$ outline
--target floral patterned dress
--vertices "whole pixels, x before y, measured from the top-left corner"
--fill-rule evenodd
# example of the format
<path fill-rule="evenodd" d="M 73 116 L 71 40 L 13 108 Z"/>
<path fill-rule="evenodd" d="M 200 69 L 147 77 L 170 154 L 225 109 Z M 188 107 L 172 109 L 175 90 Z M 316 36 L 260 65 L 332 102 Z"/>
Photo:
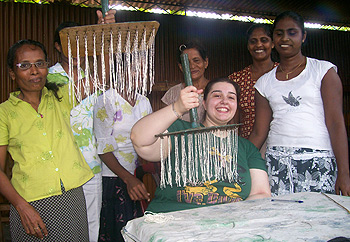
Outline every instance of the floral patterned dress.
<path fill-rule="evenodd" d="M 242 70 L 235 72 L 228 76 L 231 80 L 239 84 L 240 88 L 240 95 L 239 106 L 242 114 L 241 115 L 243 120 L 241 121 L 243 125 L 240 128 L 240 136 L 244 138 L 248 138 L 253 129 L 255 118 L 255 90 L 254 86 L 257 80 L 253 80 L 251 70 L 249 65 Z M 278 65 L 278 63 L 274 63 L 274 67 Z"/>
<path fill-rule="evenodd" d="M 151 106 L 148 99 L 142 95 L 137 95 L 137 100 L 134 106 L 132 106 L 112 88 L 98 98 L 94 111 L 94 130 L 97 140 L 97 145 L 98 153 L 101 154 L 112 152 L 122 166 L 133 175 L 137 164 L 137 156 L 130 139 L 130 133 L 133 126 L 138 120 L 152 112 Z M 131 219 L 142 216 L 142 210 L 139 202 L 135 202 L 131 200 L 128 193 L 126 184 L 102 162 L 102 180 L 103 188 L 100 232 L 99 241 L 123 241 L 120 231 L 125 224 Z"/>

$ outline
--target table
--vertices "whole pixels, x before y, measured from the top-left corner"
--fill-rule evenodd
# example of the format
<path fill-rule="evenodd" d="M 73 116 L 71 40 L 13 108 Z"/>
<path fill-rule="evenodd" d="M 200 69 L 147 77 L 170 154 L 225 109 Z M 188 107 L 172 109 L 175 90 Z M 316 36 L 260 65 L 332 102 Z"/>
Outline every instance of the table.
<path fill-rule="evenodd" d="M 345 209 L 350 210 L 350 197 L 339 196 L 335 195 L 327 195 L 346 208 L 343 208 L 322 194 L 310 192 L 308 193 L 297 193 L 276 197 L 211 206 L 168 213 L 163 213 L 164 217 L 170 219 L 170 221 L 159 223 L 145 221 L 146 216 L 129 221 L 122 231 L 125 241 L 177 241 L 245 241 L 326 241 L 341 236 L 350 238 L 350 213 Z M 294 202 L 299 200 L 303 201 L 302 203 Z"/>

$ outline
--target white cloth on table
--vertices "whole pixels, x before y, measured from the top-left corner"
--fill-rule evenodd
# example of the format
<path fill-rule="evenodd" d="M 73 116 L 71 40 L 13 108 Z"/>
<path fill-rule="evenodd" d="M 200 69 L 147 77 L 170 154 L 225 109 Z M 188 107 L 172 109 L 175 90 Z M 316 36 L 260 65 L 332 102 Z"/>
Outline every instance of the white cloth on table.
<path fill-rule="evenodd" d="M 298 193 L 275 197 L 273 199 L 283 201 L 274 201 L 270 198 L 252 200 L 185 210 L 162 214 L 165 216 L 173 216 L 173 219 L 164 223 L 155 223 L 145 222 L 145 217 L 138 218 L 128 222 L 123 230 L 124 238 L 127 241 L 202 241 L 260 241 L 264 240 L 273 241 L 327 241 L 338 236 L 350 237 L 350 228 L 349 230 L 350 218 L 349 213 L 343 208 L 320 193 Z M 350 208 L 350 197 L 331 195 L 326 194 L 348 209 Z M 302 203 L 293 201 L 303 201 Z"/>

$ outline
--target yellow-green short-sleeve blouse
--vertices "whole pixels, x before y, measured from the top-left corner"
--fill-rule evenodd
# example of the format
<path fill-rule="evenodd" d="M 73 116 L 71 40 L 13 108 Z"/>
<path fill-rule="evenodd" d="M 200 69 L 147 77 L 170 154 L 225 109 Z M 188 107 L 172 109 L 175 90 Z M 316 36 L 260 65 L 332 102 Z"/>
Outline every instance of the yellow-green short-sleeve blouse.
<path fill-rule="evenodd" d="M 0 105 L 0 145 L 7 145 L 9 153 L 14 161 L 11 183 L 19 194 L 28 202 L 37 200 L 52 196 L 61 194 L 61 180 L 66 190 L 69 190 L 80 186 L 92 178 L 93 174 L 84 159 L 76 143 L 70 127 L 70 111 L 72 107 L 69 101 L 68 92 L 68 85 L 59 89 L 58 94 L 62 99 L 58 101 L 54 94 L 45 87 L 42 91 L 41 101 L 37 112 L 30 104 L 17 98 L 18 92 L 11 93 L 9 99 Z"/>

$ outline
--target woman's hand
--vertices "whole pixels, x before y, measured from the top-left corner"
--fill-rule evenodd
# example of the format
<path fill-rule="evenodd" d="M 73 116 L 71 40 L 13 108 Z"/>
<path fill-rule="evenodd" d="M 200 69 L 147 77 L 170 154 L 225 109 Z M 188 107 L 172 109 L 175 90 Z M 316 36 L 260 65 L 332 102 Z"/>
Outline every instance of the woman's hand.
<path fill-rule="evenodd" d="M 105 17 L 103 17 L 103 15 L 101 11 L 99 10 L 96 11 L 98 19 L 98 24 L 104 24 L 115 23 L 115 18 L 116 10 L 112 9 L 108 11 L 105 15 Z"/>
<path fill-rule="evenodd" d="M 139 179 L 135 177 L 120 164 L 118 160 L 111 151 L 107 153 L 103 154 L 99 154 L 99 156 L 109 169 L 121 179 L 124 181 L 127 186 L 128 193 L 131 199 L 135 201 L 140 200 L 144 200 L 150 201 L 150 195 L 147 191 L 145 186 Z"/>
<path fill-rule="evenodd" d="M 199 93 L 200 95 L 203 91 L 202 89 L 198 90 L 196 87 L 192 86 L 188 86 L 181 90 L 180 95 L 178 100 L 174 103 L 175 109 L 180 115 L 182 115 L 191 109 L 199 106 Z"/>
<path fill-rule="evenodd" d="M 131 199 L 135 201 L 141 200 L 145 200 L 150 201 L 150 195 L 147 191 L 145 185 L 137 178 L 131 175 L 125 181 L 125 182 L 127 185 L 127 187 L 128 193 Z"/>
<path fill-rule="evenodd" d="M 17 204 L 15 207 L 18 212 L 20 216 L 22 225 L 26 233 L 34 236 L 41 239 L 48 235 L 48 232 L 45 225 L 40 216 L 38 212 L 28 203 L 24 201 L 20 204 Z"/>
<path fill-rule="evenodd" d="M 342 173 L 342 172 L 338 170 L 338 175 L 336 180 L 335 189 L 337 195 L 350 196 L 350 180 L 349 173 L 347 172 Z"/>
<path fill-rule="evenodd" d="M 33 235 L 39 238 L 42 238 L 48 234 L 46 227 L 37 211 L 27 202 L 19 195 L 10 182 L 7 176 L 4 172 L 5 165 L 6 163 L 7 145 L 4 146 L 0 146 L 0 192 L 15 208 L 20 216 L 22 225 L 27 234 Z"/>
<path fill-rule="evenodd" d="M 163 144 L 161 145 L 161 139 L 154 136 L 165 132 L 179 117 L 192 108 L 199 106 L 199 102 L 198 95 L 204 91 L 202 90 L 198 90 L 193 86 L 189 86 L 181 90 L 179 98 L 173 105 L 175 106 L 169 105 L 159 110 L 140 119 L 132 128 L 130 136 L 135 150 L 139 156 L 149 161 L 159 161 L 161 158 L 161 148 L 162 146 L 162 155 L 166 158 L 168 151 L 172 149 L 170 142 L 170 147 L 168 147 L 168 137 L 162 137 Z"/>

